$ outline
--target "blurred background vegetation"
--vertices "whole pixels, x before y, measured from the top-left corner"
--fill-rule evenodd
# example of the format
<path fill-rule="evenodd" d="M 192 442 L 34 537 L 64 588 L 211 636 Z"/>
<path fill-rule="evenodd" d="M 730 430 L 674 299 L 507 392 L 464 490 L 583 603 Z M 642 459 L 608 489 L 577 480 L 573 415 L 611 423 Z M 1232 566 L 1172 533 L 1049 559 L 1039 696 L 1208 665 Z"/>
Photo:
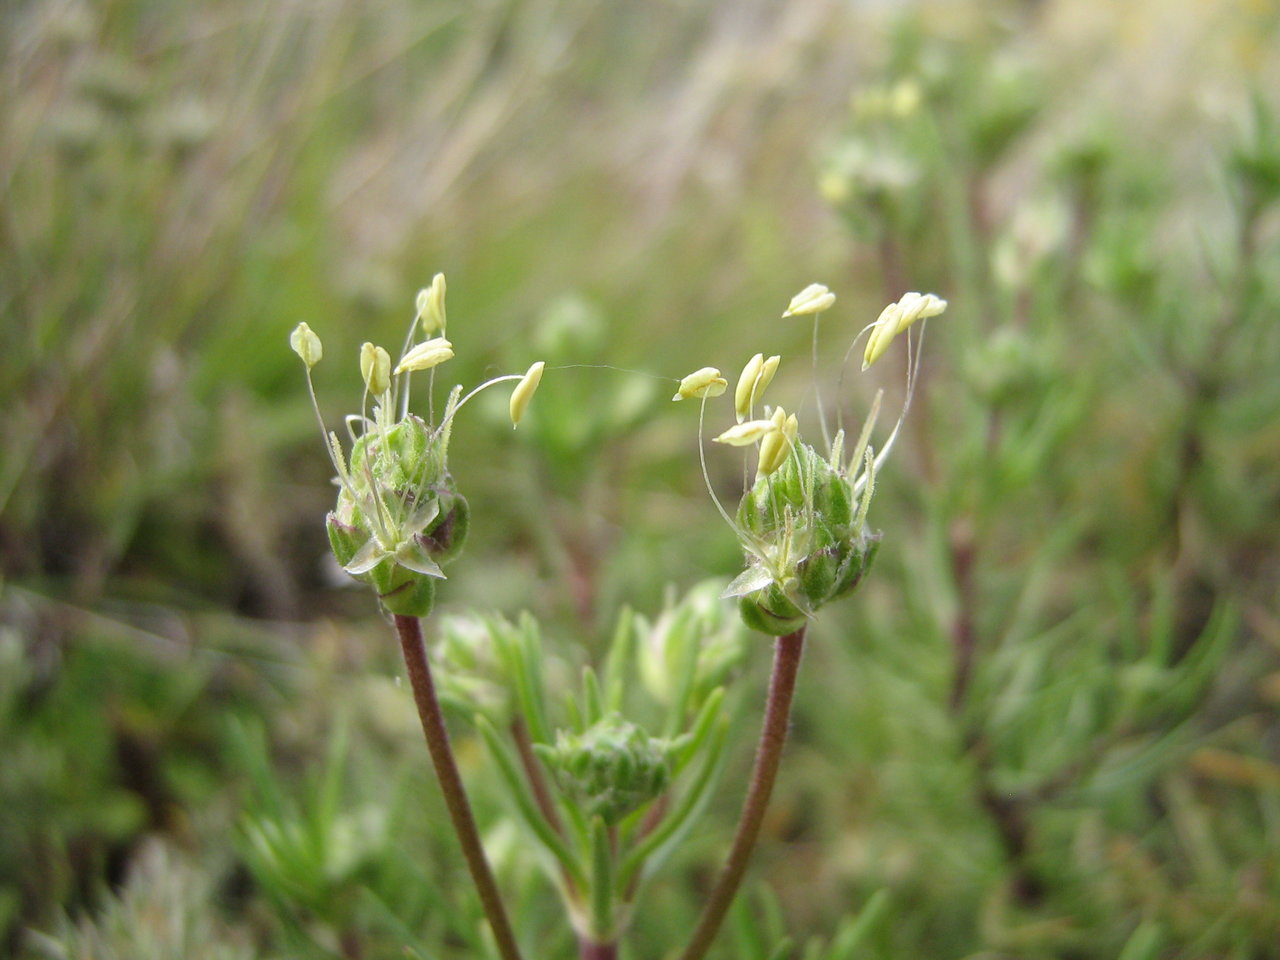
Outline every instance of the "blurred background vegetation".
<path fill-rule="evenodd" d="M 791 408 L 811 384 L 808 325 L 776 320 L 792 293 L 818 279 L 840 295 L 821 332 L 821 396 L 857 423 L 877 386 L 901 390 L 892 356 L 864 376 L 838 374 L 850 337 L 907 289 L 936 291 L 952 304 L 930 331 L 923 388 L 871 515 L 885 539 L 871 582 L 813 629 L 785 768 L 747 899 L 718 948 L 721 958 L 1280 957 L 1280 608 L 1280 12 L 1267 0 L 943 3 L 468 0 L 249 3 L 244 0 L 19 0 L 0 7 L 0 744 L 0 955 L 68 958 L 467 957 L 484 955 L 479 915 L 429 772 L 391 637 L 364 590 L 347 591 L 328 563 L 322 518 L 333 492 L 288 331 L 306 320 L 326 341 L 316 389 L 331 426 L 358 404 L 358 343 L 399 343 L 417 290 L 438 270 L 448 274 L 452 378 L 465 384 L 545 358 L 550 368 L 527 420 L 513 437 L 500 399 L 467 413 L 454 436 L 452 470 L 473 507 L 472 541 L 441 592 L 447 609 L 532 610 L 566 660 L 590 661 L 623 603 L 655 613 L 666 589 L 737 572 L 736 542 L 710 507 L 696 464 L 696 412 L 667 403 L 674 379 L 705 363 L 735 374 L 755 350 L 785 356 L 771 396 Z M 656 959 L 683 942 L 730 831 L 758 720 L 747 708 L 733 734 L 735 756 L 708 821 L 643 899 L 625 956 Z M 570 957 L 574 946 L 543 877 L 528 868 L 473 737 L 458 744 L 521 935 L 536 957 Z M 750 708 L 763 690 L 764 638 L 737 682 Z M 712 482 L 733 500 L 739 465 L 715 452 Z"/>

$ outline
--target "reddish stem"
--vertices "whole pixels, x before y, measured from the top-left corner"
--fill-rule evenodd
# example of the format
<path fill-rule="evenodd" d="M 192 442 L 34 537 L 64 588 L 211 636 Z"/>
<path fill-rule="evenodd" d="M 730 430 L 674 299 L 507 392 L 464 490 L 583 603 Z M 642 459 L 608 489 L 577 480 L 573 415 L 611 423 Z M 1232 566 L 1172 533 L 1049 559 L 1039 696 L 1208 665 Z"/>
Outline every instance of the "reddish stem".
<path fill-rule="evenodd" d="M 502 960 L 522 960 L 492 872 L 485 855 L 478 830 L 452 750 L 431 674 L 419 620 L 415 617 L 395 615 L 395 623 L 427 745 L 452 823 L 493 933 Z"/>
<path fill-rule="evenodd" d="M 592 942 L 586 939 L 581 939 L 579 945 L 579 960 L 617 960 L 618 954 L 618 946 L 616 942 L 602 944 Z"/>
<path fill-rule="evenodd" d="M 680 960 L 702 960 L 720 927 L 745 874 L 749 860 L 758 839 L 775 781 L 788 731 L 790 712 L 805 635 L 805 627 L 777 639 L 764 719 L 751 781 L 730 853 L 705 906 L 697 927 Z"/>

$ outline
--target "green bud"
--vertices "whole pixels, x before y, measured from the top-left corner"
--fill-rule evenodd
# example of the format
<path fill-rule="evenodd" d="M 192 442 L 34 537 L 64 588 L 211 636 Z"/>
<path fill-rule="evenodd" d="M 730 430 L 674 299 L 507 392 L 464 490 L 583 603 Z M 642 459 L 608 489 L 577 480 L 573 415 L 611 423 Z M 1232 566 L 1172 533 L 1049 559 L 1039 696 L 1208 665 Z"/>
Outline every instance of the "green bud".
<path fill-rule="evenodd" d="M 557 732 L 557 744 L 549 756 L 562 785 L 582 801 L 589 816 L 601 816 L 607 824 L 615 824 L 629 813 L 658 797 L 669 785 L 671 774 L 668 741 L 650 737 L 639 727 L 616 714 L 610 714 L 580 734 L 569 734 L 562 730 Z"/>
<path fill-rule="evenodd" d="M 784 589 L 775 582 L 752 594 L 739 598 L 739 611 L 743 622 L 749 629 L 772 636 L 783 636 L 794 632 L 806 624 L 808 618 L 803 611 L 789 599 Z"/>
<path fill-rule="evenodd" d="M 435 577 L 423 574 L 396 563 L 393 556 L 386 555 L 372 567 L 352 575 L 358 580 L 371 586 L 388 612 L 397 615 L 424 617 L 429 615 L 434 605 Z M 344 569 L 349 567 L 360 552 L 371 542 L 369 534 L 358 527 L 342 522 L 334 512 L 327 514 L 326 525 L 331 547 L 335 556 Z"/>

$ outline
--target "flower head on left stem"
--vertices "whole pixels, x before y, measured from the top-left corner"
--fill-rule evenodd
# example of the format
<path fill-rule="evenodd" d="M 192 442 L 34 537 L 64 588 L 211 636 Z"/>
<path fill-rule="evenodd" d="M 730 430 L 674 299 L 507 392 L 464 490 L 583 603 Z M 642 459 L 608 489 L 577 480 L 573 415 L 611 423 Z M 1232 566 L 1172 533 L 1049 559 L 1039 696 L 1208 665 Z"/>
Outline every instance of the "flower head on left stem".
<path fill-rule="evenodd" d="M 429 370 L 428 395 L 434 383 L 434 368 L 454 357 L 453 344 L 437 334 L 417 343 L 419 328 L 428 333 L 443 334 L 445 319 L 443 275 L 437 275 L 431 286 L 418 295 L 415 314 L 399 360 L 393 367 L 387 350 L 368 342 L 361 347 L 359 368 L 366 388 L 359 413 L 348 415 L 349 453 L 334 432 L 327 431 L 316 404 L 311 372 L 323 355 L 320 338 L 303 322 L 291 333 L 290 344 L 306 365 L 309 390 L 336 475 L 339 490 L 335 508 L 325 517 L 331 548 L 343 570 L 372 587 L 387 611 L 397 615 L 426 617 L 434 605 L 435 582 L 445 577 L 442 566 L 457 557 L 465 543 L 470 521 L 469 505 L 457 488 L 448 468 L 448 449 L 455 415 L 478 392 L 501 382 L 520 381 L 511 419 L 518 422 L 532 394 L 529 375 L 506 375 L 493 378 L 463 396 L 462 386 L 452 388 L 438 421 L 409 412 L 411 375 Z"/>

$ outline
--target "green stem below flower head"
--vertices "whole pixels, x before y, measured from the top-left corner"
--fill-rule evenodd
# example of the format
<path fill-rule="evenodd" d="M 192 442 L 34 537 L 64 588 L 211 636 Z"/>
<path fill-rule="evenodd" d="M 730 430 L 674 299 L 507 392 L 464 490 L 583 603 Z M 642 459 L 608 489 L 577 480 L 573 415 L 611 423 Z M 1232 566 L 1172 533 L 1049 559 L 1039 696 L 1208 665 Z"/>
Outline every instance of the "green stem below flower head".
<path fill-rule="evenodd" d="M 681 955 L 681 960 L 702 960 L 714 939 L 745 874 L 749 860 L 758 839 L 777 774 L 789 724 L 791 706 L 803 647 L 806 627 L 777 639 L 764 719 L 752 777 L 730 853 L 709 897 L 690 942 Z"/>
<path fill-rule="evenodd" d="M 521 960 L 521 955 L 483 848 L 477 827 L 453 753 L 432 678 L 419 620 L 415 617 L 396 615 L 395 622 L 414 696 L 427 744 L 452 823 L 493 933 L 501 960 Z"/>

